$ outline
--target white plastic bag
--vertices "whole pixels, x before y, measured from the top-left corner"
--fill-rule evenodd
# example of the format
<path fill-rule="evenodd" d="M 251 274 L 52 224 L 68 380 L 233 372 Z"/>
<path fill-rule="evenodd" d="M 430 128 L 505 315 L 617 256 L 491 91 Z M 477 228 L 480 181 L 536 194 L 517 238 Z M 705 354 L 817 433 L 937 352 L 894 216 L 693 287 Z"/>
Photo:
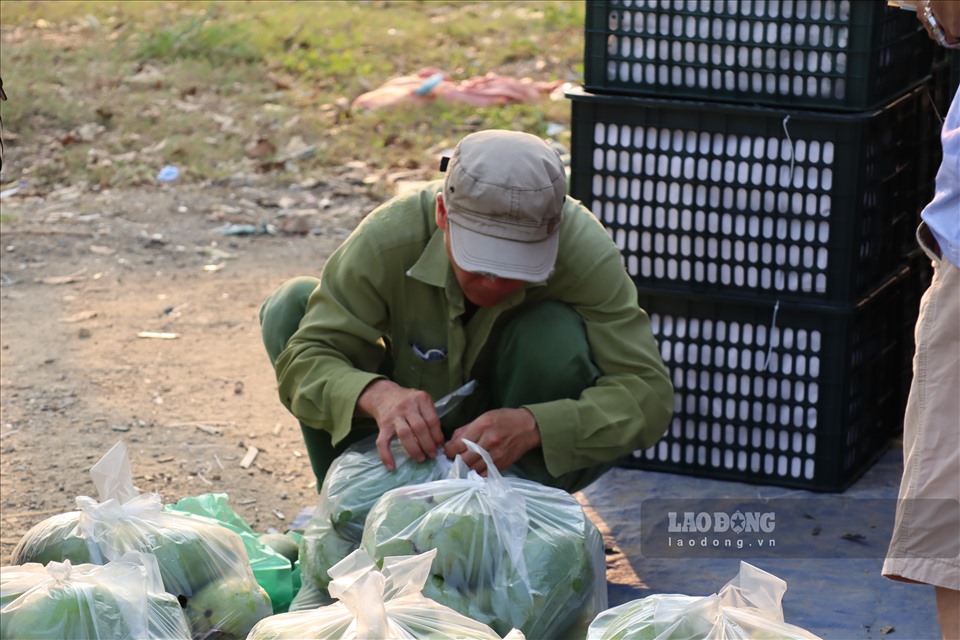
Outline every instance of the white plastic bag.
<path fill-rule="evenodd" d="M 394 441 L 391 448 L 397 466 L 392 472 L 385 468 L 376 449 L 375 436 L 354 444 L 334 460 L 324 479 L 317 508 L 305 526 L 300 544 L 301 588 L 290 607 L 291 611 L 310 610 L 332 602 L 328 592 L 329 576 L 327 571 L 359 547 L 367 514 L 377 499 L 386 492 L 397 487 L 413 485 L 446 477 L 452 464 L 441 451 L 435 458 L 419 463 L 408 457 L 398 439 Z"/>
<path fill-rule="evenodd" d="M 103 565 L 52 562 L 45 566 L 35 563 L 4 567 L 0 571 L 0 638 L 14 640 L 58 638 L 113 638 L 119 640 L 189 640 L 191 636 L 187 621 L 177 599 L 164 591 L 155 558 L 149 554 L 129 553 L 116 561 Z"/>
<path fill-rule="evenodd" d="M 131 551 L 155 554 L 165 590 L 179 599 L 185 610 L 193 633 L 200 635 L 216 631 L 224 637 L 242 638 L 258 620 L 273 613 L 269 597 L 256 581 L 242 540 L 238 534 L 204 519 L 164 511 L 160 496 L 155 493 L 138 494 L 134 487 L 125 445 L 120 441 L 90 470 L 101 498 L 99 502 L 87 496 L 77 496 L 78 511 L 56 515 L 35 525 L 22 538 L 13 551 L 12 560 L 14 564 L 61 562 L 105 564 Z"/>
<path fill-rule="evenodd" d="M 251 631 L 248 640 L 297 640 L 316 639 L 339 640 L 369 639 L 388 640 L 431 638 L 474 640 L 499 640 L 500 636 L 488 627 L 424 597 L 421 593 L 436 552 L 432 551 L 418 556 L 384 558 L 382 571 L 378 570 L 372 558 L 362 550 L 356 550 L 329 570 L 329 592 L 340 601 L 311 611 L 298 611 L 279 614 L 261 621 Z M 516 633 L 511 638 L 522 640 L 523 636 Z"/>
<path fill-rule="evenodd" d="M 748 563 L 741 561 L 739 574 L 717 593 L 706 597 L 698 597 L 676 594 L 659 594 L 625 603 L 599 614 L 589 626 L 586 640 L 820 640 L 817 636 L 784 621 L 781 604 L 787 586 L 783 580 Z"/>
<path fill-rule="evenodd" d="M 484 623 L 502 635 L 517 627 L 528 637 L 557 639 L 569 634 L 582 636 L 591 619 L 607 606 L 606 566 L 601 535 L 574 497 L 564 491 L 521 478 L 500 476 L 486 451 L 469 441 L 466 446 L 486 459 L 488 471 L 486 479 L 469 469 L 458 457 L 447 479 L 392 490 L 378 500 L 367 517 L 361 547 L 378 560 L 388 556 L 415 555 L 434 549 L 438 551 L 423 595 Z"/>

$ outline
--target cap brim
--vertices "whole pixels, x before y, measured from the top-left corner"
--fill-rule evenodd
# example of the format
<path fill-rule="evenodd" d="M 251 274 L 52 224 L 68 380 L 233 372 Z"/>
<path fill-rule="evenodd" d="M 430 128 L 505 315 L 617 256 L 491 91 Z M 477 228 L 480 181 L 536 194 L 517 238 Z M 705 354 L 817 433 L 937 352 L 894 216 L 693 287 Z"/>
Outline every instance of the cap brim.
<path fill-rule="evenodd" d="M 554 269 L 559 243 L 559 232 L 552 233 L 547 239 L 537 242 L 524 242 L 498 238 L 473 231 L 458 225 L 448 217 L 451 252 L 458 267 L 470 272 L 490 273 L 498 277 L 533 282 L 544 282 Z"/>

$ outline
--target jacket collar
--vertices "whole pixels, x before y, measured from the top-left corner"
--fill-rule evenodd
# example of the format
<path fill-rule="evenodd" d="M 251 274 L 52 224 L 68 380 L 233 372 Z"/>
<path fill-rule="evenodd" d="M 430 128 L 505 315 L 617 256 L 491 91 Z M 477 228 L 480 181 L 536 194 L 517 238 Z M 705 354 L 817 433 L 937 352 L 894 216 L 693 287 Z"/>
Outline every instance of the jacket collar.
<path fill-rule="evenodd" d="M 416 263 L 406 272 L 408 276 L 432 286 L 444 288 L 448 277 L 454 277 L 446 250 L 442 229 L 436 228 Z"/>

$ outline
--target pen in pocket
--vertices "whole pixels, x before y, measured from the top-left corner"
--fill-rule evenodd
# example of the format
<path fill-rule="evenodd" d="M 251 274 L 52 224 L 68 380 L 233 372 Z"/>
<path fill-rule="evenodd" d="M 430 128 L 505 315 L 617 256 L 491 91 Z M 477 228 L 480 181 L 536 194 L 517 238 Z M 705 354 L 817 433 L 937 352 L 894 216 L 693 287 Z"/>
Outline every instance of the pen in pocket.
<path fill-rule="evenodd" d="M 447 355 L 447 350 L 444 348 L 431 348 L 424 350 L 416 343 L 412 343 L 411 346 L 414 353 L 418 358 L 424 361 L 438 361 L 446 359 Z"/>

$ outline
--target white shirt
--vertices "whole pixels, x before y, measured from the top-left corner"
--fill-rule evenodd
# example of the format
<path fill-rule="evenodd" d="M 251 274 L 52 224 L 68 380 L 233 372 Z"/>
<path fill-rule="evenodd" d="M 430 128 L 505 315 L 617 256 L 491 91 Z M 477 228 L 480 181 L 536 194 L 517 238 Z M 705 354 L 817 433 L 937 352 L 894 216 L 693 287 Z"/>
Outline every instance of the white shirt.
<path fill-rule="evenodd" d="M 943 126 L 941 137 L 943 156 L 942 162 L 936 177 L 936 186 L 934 198 L 922 211 L 921 216 L 940 245 L 942 256 L 954 265 L 960 268 L 960 90 L 954 96 Z"/>

